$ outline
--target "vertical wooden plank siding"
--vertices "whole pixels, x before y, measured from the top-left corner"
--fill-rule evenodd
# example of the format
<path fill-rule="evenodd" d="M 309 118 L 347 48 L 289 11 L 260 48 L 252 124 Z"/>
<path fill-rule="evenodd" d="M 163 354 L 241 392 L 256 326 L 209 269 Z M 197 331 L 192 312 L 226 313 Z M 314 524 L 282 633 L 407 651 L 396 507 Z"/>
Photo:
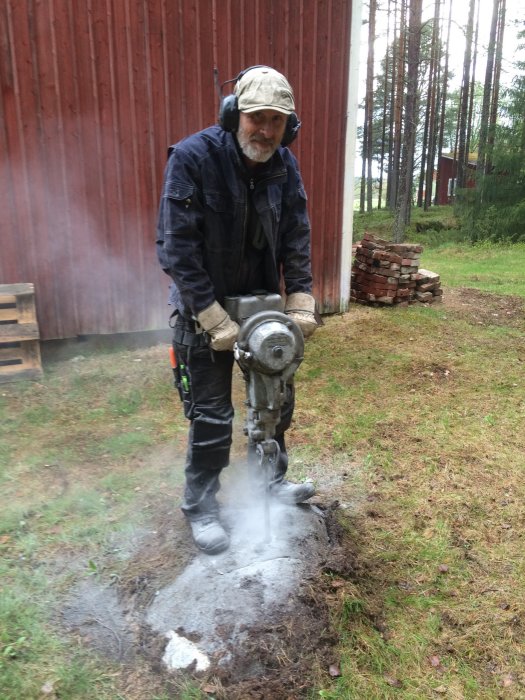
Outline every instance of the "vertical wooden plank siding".
<path fill-rule="evenodd" d="M 165 328 L 169 313 L 166 303 L 169 280 L 158 267 L 154 245 L 156 213 L 168 145 L 217 121 L 218 100 L 213 71 L 218 68 L 220 82 L 234 77 L 241 69 L 259 63 L 269 64 L 285 73 L 294 87 L 302 128 L 293 149 L 299 159 L 308 195 L 313 235 L 312 241 L 315 294 L 323 312 L 339 310 L 341 225 L 351 0 L 40 0 L 2 0 L 0 10 L 0 284 L 34 283 L 42 339 Z"/>

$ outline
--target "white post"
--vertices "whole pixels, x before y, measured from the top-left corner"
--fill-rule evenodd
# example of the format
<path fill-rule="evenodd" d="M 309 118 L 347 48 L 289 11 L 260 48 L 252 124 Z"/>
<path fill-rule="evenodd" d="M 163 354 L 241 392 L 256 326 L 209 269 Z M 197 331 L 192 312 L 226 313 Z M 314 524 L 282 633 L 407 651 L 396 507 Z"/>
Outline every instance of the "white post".
<path fill-rule="evenodd" d="M 359 76 L 361 23 L 362 15 L 362 0 L 352 0 L 348 86 L 345 150 L 345 158 L 343 196 L 342 238 L 340 280 L 341 278 L 340 295 L 340 311 L 347 311 L 350 295 L 352 237 L 354 203 L 356 138 L 357 126 Z"/>

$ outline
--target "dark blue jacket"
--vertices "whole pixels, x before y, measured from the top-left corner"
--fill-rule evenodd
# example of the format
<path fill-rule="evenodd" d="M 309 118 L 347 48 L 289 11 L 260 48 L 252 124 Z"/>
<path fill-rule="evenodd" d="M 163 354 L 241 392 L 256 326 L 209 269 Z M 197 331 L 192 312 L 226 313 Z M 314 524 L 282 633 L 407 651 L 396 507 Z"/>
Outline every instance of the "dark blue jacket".
<path fill-rule="evenodd" d="M 166 167 L 157 227 L 157 252 L 161 266 L 172 278 L 171 302 L 185 315 L 195 315 L 212 304 L 216 300 L 223 305 L 225 296 L 239 294 L 239 279 L 246 241 L 249 187 L 253 189 L 252 201 L 258 213 L 268 243 L 265 264 L 265 279 L 267 292 L 280 292 L 281 273 L 286 293 L 302 292 L 311 293 L 310 228 L 306 205 L 306 196 L 296 160 L 289 149 L 280 147 L 265 165 L 257 168 L 257 180 L 253 181 L 244 165 L 234 136 L 217 125 L 195 134 L 170 147 Z"/>

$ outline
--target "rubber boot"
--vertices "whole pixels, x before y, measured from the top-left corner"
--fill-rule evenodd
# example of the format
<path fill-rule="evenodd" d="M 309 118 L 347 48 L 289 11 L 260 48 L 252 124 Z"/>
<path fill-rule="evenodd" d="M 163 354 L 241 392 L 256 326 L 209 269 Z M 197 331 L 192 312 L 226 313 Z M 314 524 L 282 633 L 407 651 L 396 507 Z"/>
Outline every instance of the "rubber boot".
<path fill-rule="evenodd" d="M 229 404 L 206 407 L 206 413 L 200 408 L 190 427 L 185 469 L 186 481 L 182 509 L 189 522 L 193 538 L 197 547 L 207 554 L 216 554 L 229 548 L 229 536 L 220 522 L 219 513 L 219 505 L 215 496 L 220 488 L 219 476 L 223 468 L 227 466 L 229 459 L 229 450 L 231 442 L 231 408 Z"/>
<path fill-rule="evenodd" d="M 273 481 L 270 486 L 270 495 L 283 503 L 293 505 L 302 503 L 315 495 L 316 491 L 313 482 L 306 482 L 299 484 L 295 484 L 283 478 L 277 481 Z"/>
<path fill-rule="evenodd" d="M 190 467 L 186 469 L 186 483 L 184 495 L 184 501 L 181 507 L 189 523 L 193 538 L 198 548 L 208 554 L 216 554 L 227 549 L 229 545 L 229 537 L 222 525 L 219 518 L 219 505 L 216 499 L 216 494 L 220 487 L 219 480 L 220 470 L 211 471 L 207 470 L 196 470 Z"/>
<path fill-rule="evenodd" d="M 289 481 L 284 478 L 288 467 L 288 458 L 283 434 L 275 437 L 280 449 L 280 455 L 269 487 L 270 495 L 281 502 L 292 505 L 301 503 L 315 495 L 315 488 L 312 482 L 307 482 L 298 485 Z M 256 471 L 257 456 L 254 447 L 249 446 L 249 462 L 253 471 Z M 260 476 L 256 483 L 262 484 Z"/>
<path fill-rule="evenodd" d="M 209 555 L 217 554 L 225 550 L 229 547 L 230 540 L 219 519 L 218 514 L 208 513 L 195 518 L 189 519 L 189 523 L 194 541 L 199 549 Z"/>

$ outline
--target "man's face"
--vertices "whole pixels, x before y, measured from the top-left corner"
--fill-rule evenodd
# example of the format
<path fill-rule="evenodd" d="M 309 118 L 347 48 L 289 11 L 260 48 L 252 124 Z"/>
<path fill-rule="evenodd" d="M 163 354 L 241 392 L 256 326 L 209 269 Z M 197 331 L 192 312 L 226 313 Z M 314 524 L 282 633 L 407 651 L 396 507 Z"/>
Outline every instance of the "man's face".
<path fill-rule="evenodd" d="M 240 112 L 239 123 L 237 138 L 242 151 L 248 160 L 254 163 L 263 163 L 269 160 L 280 144 L 286 127 L 287 115 L 271 109 L 265 109 L 249 113 Z"/>

